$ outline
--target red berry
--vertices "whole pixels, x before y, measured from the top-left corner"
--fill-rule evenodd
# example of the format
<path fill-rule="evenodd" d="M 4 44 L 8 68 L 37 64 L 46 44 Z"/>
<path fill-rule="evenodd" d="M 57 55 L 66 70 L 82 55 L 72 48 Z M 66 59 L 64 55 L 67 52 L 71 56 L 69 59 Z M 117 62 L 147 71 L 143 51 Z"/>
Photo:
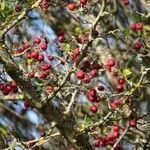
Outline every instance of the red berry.
<path fill-rule="evenodd" d="M 89 96 L 95 97 L 97 93 L 95 89 L 90 89 L 89 92 Z"/>
<path fill-rule="evenodd" d="M 2 83 L 0 83 L 0 90 L 3 90 L 4 88 L 4 84 Z"/>
<path fill-rule="evenodd" d="M 76 73 L 76 77 L 79 79 L 84 79 L 85 75 L 85 74 L 86 73 L 81 70 L 80 70 Z"/>
<path fill-rule="evenodd" d="M 136 128 L 137 124 L 137 122 L 134 118 L 133 120 L 129 120 L 129 123 L 130 127 Z"/>
<path fill-rule="evenodd" d="M 73 51 L 73 55 L 75 56 L 79 56 L 80 52 L 80 49 L 79 48 L 75 48 Z"/>
<path fill-rule="evenodd" d="M 50 55 L 48 55 L 48 58 L 51 62 L 54 58 L 54 56 Z"/>
<path fill-rule="evenodd" d="M 32 59 L 31 53 L 28 53 L 26 57 L 28 59 Z"/>
<path fill-rule="evenodd" d="M 12 89 L 11 85 L 6 84 L 4 87 L 4 90 L 8 92 L 9 93 Z"/>
<path fill-rule="evenodd" d="M 142 46 L 140 41 L 136 41 L 136 43 L 135 41 L 133 45 L 134 49 L 139 50 L 140 50 Z"/>
<path fill-rule="evenodd" d="M 114 124 L 113 129 L 115 132 L 119 132 L 120 130 L 120 126 L 116 125 L 115 126 Z"/>
<path fill-rule="evenodd" d="M 80 0 L 80 2 L 83 6 L 84 5 L 87 3 L 87 0 Z"/>
<path fill-rule="evenodd" d="M 97 96 L 92 96 L 88 95 L 88 99 L 92 102 L 97 101 Z"/>
<path fill-rule="evenodd" d="M 24 101 L 24 108 L 26 108 L 26 109 L 30 107 L 30 103 L 29 100 L 25 100 L 27 101 Z"/>
<path fill-rule="evenodd" d="M 45 51 L 47 48 L 48 47 L 46 43 L 45 42 L 41 42 L 39 46 L 41 47 L 41 49 Z"/>
<path fill-rule="evenodd" d="M 44 71 L 40 72 L 39 77 L 40 79 L 45 80 L 47 77 L 48 75 L 45 71 L 43 72 Z"/>
<path fill-rule="evenodd" d="M 109 65 L 107 64 L 104 66 L 106 70 L 111 71 L 111 68 L 113 68 Z"/>
<path fill-rule="evenodd" d="M 67 6 L 68 10 L 73 11 L 74 10 L 76 6 L 75 7 L 75 3 L 69 3 Z"/>
<path fill-rule="evenodd" d="M 130 25 L 130 29 L 135 31 L 136 29 L 136 23 L 131 23 Z"/>
<path fill-rule="evenodd" d="M 107 63 L 108 65 L 112 67 L 115 66 L 116 62 L 114 58 L 110 58 Z"/>
<path fill-rule="evenodd" d="M 123 4 L 125 5 L 129 5 L 129 0 L 123 0 Z"/>
<path fill-rule="evenodd" d="M 42 0 L 41 4 L 40 2 L 40 7 L 43 9 L 48 9 L 50 5 L 51 4 L 47 1 L 49 0 Z"/>
<path fill-rule="evenodd" d="M 125 79 L 124 78 L 120 78 L 119 77 L 118 82 L 120 85 L 124 85 L 125 83 Z"/>
<path fill-rule="evenodd" d="M 93 65 L 93 69 L 96 69 L 97 70 L 101 68 L 100 64 L 96 63 L 94 64 Z"/>
<path fill-rule="evenodd" d="M 143 23 L 139 22 L 140 23 L 136 23 L 136 30 L 142 30 L 143 26 Z"/>
<path fill-rule="evenodd" d="M 96 88 L 100 91 L 103 91 L 104 89 L 105 88 L 101 85 L 100 85 Z"/>
<path fill-rule="evenodd" d="M 58 42 L 62 43 L 64 40 L 64 36 L 60 35 L 62 36 L 58 36 L 57 40 L 58 38 Z"/>
<path fill-rule="evenodd" d="M 31 58 L 38 59 L 39 55 L 39 52 L 35 51 L 34 50 L 31 54 Z"/>
<path fill-rule="evenodd" d="M 22 6 L 18 4 L 15 6 L 16 13 L 17 12 L 21 12 L 22 8 Z"/>
<path fill-rule="evenodd" d="M 43 64 L 42 63 L 41 68 L 43 71 L 47 71 L 47 70 L 51 69 L 51 65 L 49 64 Z"/>
<path fill-rule="evenodd" d="M 40 62 L 44 60 L 44 55 L 43 54 L 39 54 L 38 61 L 40 61 Z"/>
<path fill-rule="evenodd" d="M 94 113 L 96 113 L 98 111 L 98 107 L 94 105 L 90 107 L 90 110 Z"/>
<path fill-rule="evenodd" d="M 42 40 L 38 37 L 35 37 L 34 40 L 35 43 L 39 44 L 41 41 Z"/>
<path fill-rule="evenodd" d="M 84 80 L 83 78 L 84 83 L 89 83 L 90 81 L 90 77 L 87 75 L 85 75 Z"/>
<path fill-rule="evenodd" d="M 118 138 L 120 135 L 120 133 L 118 132 L 113 132 L 113 136 L 114 138 Z"/>
<path fill-rule="evenodd" d="M 96 69 L 92 69 L 94 70 L 91 70 L 89 74 L 90 74 L 91 77 L 96 77 L 98 75 L 98 71 Z"/>
<path fill-rule="evenodd" d="M 115 88 L 118 93 L 119 93 L 123 91 L 123 85 L 117 84 Z"/>
<path fill-rule="evenodd" d="M 8 95 L 10 93 L 6 90 L 3 90 L 2 92 L 4 96 Z"/>
<path fill-rule="evenodd" d="M 114 138 L 113 134 L 111 133 L 109 133 L 106 138 L 106 139 L 108 142 L 113 140 Z"/>
<path fill-rule="evenodd" d="M 45 131 L 41 131 L 40 134 L 41 138 L 42 137 L 46 136 L 46 132 Z"/>

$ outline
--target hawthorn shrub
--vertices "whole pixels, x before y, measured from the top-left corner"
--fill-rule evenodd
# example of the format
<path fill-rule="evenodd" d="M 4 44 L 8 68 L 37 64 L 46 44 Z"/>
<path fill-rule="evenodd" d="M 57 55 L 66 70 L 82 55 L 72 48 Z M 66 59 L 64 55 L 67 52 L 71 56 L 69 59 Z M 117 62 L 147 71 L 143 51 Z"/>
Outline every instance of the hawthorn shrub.
<path fill-rule="evenodd" d="M 150 123 L 150 92 L 150 57 L 150 37 L 150 3 L 145 0 L 140 1 L 118 0 L 76 0 L 72 1 L 62 0 L 20 0 L 8 1 L 2 0 L 0 7 L 0 108 L 0 149 L 8 150 L 11 149 L 30 149 L 61 150 L 97 150 L 102 148 L 112 150 L 128 150 L 133 149 L 146 150 L 150 150 L 150 133 L 149 129 Z"/>

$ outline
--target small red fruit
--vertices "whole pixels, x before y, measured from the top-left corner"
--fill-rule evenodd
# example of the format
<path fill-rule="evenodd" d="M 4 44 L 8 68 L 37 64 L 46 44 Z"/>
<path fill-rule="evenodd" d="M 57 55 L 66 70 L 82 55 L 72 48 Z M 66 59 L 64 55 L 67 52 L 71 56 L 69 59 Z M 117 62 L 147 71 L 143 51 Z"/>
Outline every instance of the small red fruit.
<path fill-rule="evenodd" d="M 50 5 L 51 4 L 47 1 L 49 0 L 42 0 L 41 4 L 40 2 L 40 7 L 43 9 L 48 9 Z"/>
<path fill-rule="evenodd" d="M 124 78 L 120 78 L 119 77 L 118 82 L 120 85 L 124 85 L 125 83 L 125 79 Z"/>
<path fill-rule="evenodd" d="M 80 2 L 83 6 L 84 5 L 87 3 L 87 0 L 80 0 Z"/>
<path fill-rule="evenodd" d="M 133 45 L 134 49 L 139 50 L 141 49 L 142 45 L 140 41 L 136 41 L 136 43 L 135 41 Z"/>
<path fill-rule="evenodd" d="M 64 36 L 60 35 L 62 36 L 58 36 L 57 41 L 58 39 L 58 42 L 62 43 L 64 40 Z"/>
<path fill-rule="evenodd" d="M 98 107 L 94 105 L 90 107 L 90 110 L 94 113 L 96 113 L 98 111 Z"/>
<path fill-rule="evenodd" d="M 85 75 L 85 74 L 86 73 L 81 70 L 80 70 L 76 73 L 76 77 L 79 79 L 84 79 Z"/>
<path fill-rule="evenodd" d="M 35 37 L 34 40 L 35 43 L 39 44 L 41 41 L 42 40 L 38 37 Z"/>
<path fill-rule="evenodd" d="M 118 93 L 119 93 L 123 91 L 123 85 L 117 84 L 115 88 Z"/>
<path fill-rule="evenodd" d="M 76 8 L 75 3 L 69 3 L 67 6 L 68 10 L 72 11 Z"/>
<path fill-rule="evenodd" d="M 123 4 L 125 5 L 129 5 L 129 0 L 123 0 Z"/>
<path fill-rule="evenodd" d="M 73 51 L 73 56 L 79 56 L 80 52 L 80 49 L 79 48 L 75 48 Z"/>
<path fill-rule="evenodd" d="M 38 61 L 40 62 L 44 60 L 44 55 L 43 54 L 39 54 Z"/>
<path fill-rule="evenodd" d="M 113 129 L 115 132 L 119 132 L 120 130 L 120 126 L 119 125 L 115 125 L 114 124 Z"/>
<path fill-rule="evenodd" d="M 114 58 L 110 58 L 107 63 L 108 65 L 112 67 L 115 66 L 116 62 Z"/>
<path fill-rule="evenodd" d="M 133 120 L 129 120 L 129 123 L 130 127 L 136 128 L 137 124 L 137 122 L 134 118 Z"/>
<path fill-rule="evenodd" d="M 87 75 L 86 74 L 83 80 L 84 83 L 89 83 L 90 81 L 90 77 Z"/>
<path fill-rule="evenodd" d="M 22 8 L 22 6 L 18 4 L 15 6 L 16 13 L 17 12 L 21 12 Z"/>
<path fill-rule="evenodd" d="M 98 70 L 94 69 L 89 72 L 91 73 L 89 73 L 91 77 L 96 77 L 98 74 Z"/>
<path fill-rule="evenodd" d="M 103 91 L 104 89 L 105 88 L 101 85 L 100 85 L 96 88 L 100 91 Z"/>
<path fill-rule="evenodd" d="M 41 42 L 39 46 L 41 47 L 41 49 L 45 51 L 47 48 L 48 47 L 46 43 L 45 42 Z"/>
<path fill-rule="evenodd" d="M 140 23 L 136 23 L 136 30 L 142 30 L 143 26 L 143 23 L 139 22 Z"/>
<path fill-rule="evenodd" d="M 130 25 L 130 29 L 135 31 L 136 29 L 136 23 L 131 23 Z"/>
<path fill-rule="evenodd" d="M 31 58 L 38 59 L 39 55 L 39 52 L 35 51 L 34 50 L 31 54 Z"/>
<path fill-rule="evenodd" d="M 114 138 L 118 138 L 120 135 L 120 133 L 118 132 L 113 132 L 113 136 Z"/>
<path fill-rule="evenodd" d="M 27 101 L 24 101 L 24 108 L 26 108 L 26 109 L 30 107 L 30 103 L 29 100 L 25 100 Z"/>
<path fill-rule="evenodd" d="M 54 58 L 54 56 L 50 55 L 48 55 L 48 58 L 51 62 Z"/>

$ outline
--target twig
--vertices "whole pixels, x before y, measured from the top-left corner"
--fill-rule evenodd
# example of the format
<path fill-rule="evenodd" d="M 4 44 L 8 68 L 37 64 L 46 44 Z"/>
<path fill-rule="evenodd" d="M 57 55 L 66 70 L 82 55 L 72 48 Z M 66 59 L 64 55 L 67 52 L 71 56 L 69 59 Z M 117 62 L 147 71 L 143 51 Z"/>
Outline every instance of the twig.
<path fill-rule="evenodd" d="M 67 108 L 66 109 L 66 113 L 65 111 L 66 114 L 70 112 L 71 108 L 71 107 L 73 104 L 75 100 L 75 97 L 78 91 L 79 90 L 75 90 L 73 94 L 72 95 L 70 102 Z"/>

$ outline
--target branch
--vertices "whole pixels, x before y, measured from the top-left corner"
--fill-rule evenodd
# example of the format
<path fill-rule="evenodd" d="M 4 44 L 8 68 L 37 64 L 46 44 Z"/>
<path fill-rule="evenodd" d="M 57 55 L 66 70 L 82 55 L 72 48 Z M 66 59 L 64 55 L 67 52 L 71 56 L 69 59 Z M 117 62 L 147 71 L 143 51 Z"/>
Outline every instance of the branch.
<path fill-rule="evenodd" d="M 42 0 L 35 1 L 37 0 L 31 1 L 34 2 L 30 5 L 32 6 L 28 6 L 30 7 L 24 9 L 20 15 L 18 15 L 18 17 L 14 20 L 13 18 L 7 26 L 4 26 L 4 29 L 0 31 L 0 39 L 2 39 L 5 34 L 6 34 L 9 29 L 10 29 L 22 20 L 24 19 L 28 12 L 39 6 L 39 5 L 41 1 Z M 3 26 L 2 27 L 3 29 Z"/>

